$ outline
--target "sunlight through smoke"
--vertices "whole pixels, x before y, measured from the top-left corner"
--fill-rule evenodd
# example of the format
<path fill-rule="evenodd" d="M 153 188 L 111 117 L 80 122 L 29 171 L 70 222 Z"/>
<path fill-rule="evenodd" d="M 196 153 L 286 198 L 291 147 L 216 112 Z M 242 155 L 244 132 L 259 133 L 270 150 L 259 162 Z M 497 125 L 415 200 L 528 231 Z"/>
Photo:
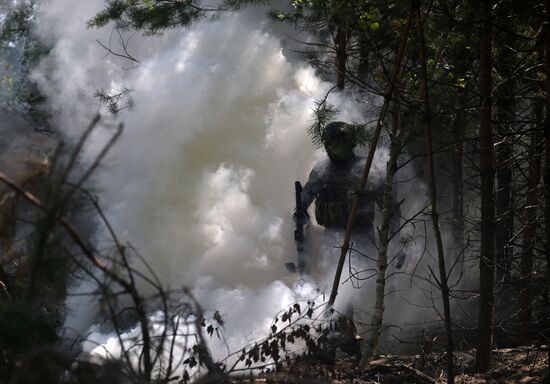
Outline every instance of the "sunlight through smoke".
<path fill-rule="evenodd" d="M 323 98 L 332 85 L 317 77 L 312 67 L 286 59 L 279 39 L 263 25 L 254 21 L 256 11 L 223 14 L 217 20 L 197 22 L 190 30 L 165 32 L 163 36 L 133 35 L 128 48 L 141 62 L 135 65 L 106 54 L 96 41 L 110 42 L 111 29 L 91 30 L 85 28 L 86 21 L 104 5 L 104 1 L 42 0 L 38 33 L 54 45 L 51 53 L 34 72 L 33 77 L 50 100 L 56 123 L 70 136 L 76 137 L 99 105 L 92 95 L 99 89 L 130 89 L 136 106 L 132 112 L 122 112 L 117 119 L 125 123 L 125 132 L 96 181 L 110 221 L 143 254 L 167 287 L 189 286 L 209 314 L 217 310 L 226 318 L 226 337 L 231 348 L 237 348 L 263 335 L 277 312 L 297 299 L 317 295 L 317 287 L 324 289 L 330 285 L 335 264 L 334 243 L 324 245 L 329 251 L 312 259 L 323 266 L 307 284 L 294 285 L 296 278 L 285 270 L 284 263 L 296 260 L 292 217 L 294 180 L 306 181 L 308 169 L 325 154 L 314 150 L 305 128 L 311 123 L 311 109 L 316 99 Z M 82 332 L 94 321 L 93 305 L 83 299 L 69 299 L 70 310 L 66 325 Z M 364 105 L 342 94 L 331 94 L 328 100 L 340 109 L 339 120 L 364 121 Z M 374 178 L 383 178 L 386 152 L 380 151 L 372 173 Z M 220 358 L 225 352 L 225 346 L 213 339 L 214 353 Z M 94 329 L 93 337 L 111 351 L 112 338 L 105 342 Z M 98 136 L 96 144 L 87 149 L 91 154 L 99 147 L 103 138 Z"/>

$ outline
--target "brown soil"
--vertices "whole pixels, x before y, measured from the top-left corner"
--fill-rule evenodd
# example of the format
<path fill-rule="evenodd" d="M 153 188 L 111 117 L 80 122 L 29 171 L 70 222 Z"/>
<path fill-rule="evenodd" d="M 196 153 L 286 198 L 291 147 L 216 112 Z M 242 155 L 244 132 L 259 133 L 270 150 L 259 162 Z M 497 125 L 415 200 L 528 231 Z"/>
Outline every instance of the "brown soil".
<path fill-rule="evenodd" d="M 248 377 L 233 378 L 232 383 L 271 383 L 275 384 L 290 383 L 317 384 L 338 384 L 342 383 L 365 384 L 399 384 L 418 383 L 429 384 L 446 383 L 445 368 L 445 354 L 434 354 L 429 357 L 424 369 L 421 371 L 414 368 L 418 361 L 419 356 L 382 356 L 372 362 L 369 370 L 362 372 L 355 369 L 353 361 L 349 359 L 339 360 L 333 365 L 325 365 L 309 361 L 298 362 L 284 368 L 280 371 L 260 375 L 253 378 Z M 493 369 L 489 372 L 481 374 L 473 372 L 475 360 L 475 350 L 455 353 L 455 367 L 456 373 L 455 384 L 477 384 L 548 383 L 548 348 L 538 347 L 522 347 L 493 350 Z"/>

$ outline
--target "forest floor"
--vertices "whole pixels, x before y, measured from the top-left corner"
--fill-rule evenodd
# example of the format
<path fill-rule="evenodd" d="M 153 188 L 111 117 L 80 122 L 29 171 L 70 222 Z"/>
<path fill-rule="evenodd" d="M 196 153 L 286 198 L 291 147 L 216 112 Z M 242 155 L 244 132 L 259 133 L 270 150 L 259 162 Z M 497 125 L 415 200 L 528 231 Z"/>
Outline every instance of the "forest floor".
<path fill-rule="evenodd" d="M 417 370 L 419 356 L 382 356 L 372 362 L 369 370 L 361 372 L 354 369 L 354 362 L 350 359 L 339 360 L 333 365 L 324 365 L 310 361 L 301 361 L 284 368 L 280 371 L 260 375 L 253 378 L 243 378 L 235 379 L 232 383 L 265 383 L 280 384 L 284 383 L 319 384 L 338 384 L 342 383 L 363 384 L 410 384 L 414 383 L 427 384 L 446 383 L 445 370 L 445 354 L 434 354 L 428 357 L 427 362 L 422 370 Z M 456 372 L 455 383 L 460 384 L 477 384 L 548 383 L 548 352 L 538 347 L 521 347 L 493 350 L 493 369 L 489 372 L 481 374 L 473 372 L 475 360 L 475 350 L 459 352 L 455 352 L 455 368 Z"/>

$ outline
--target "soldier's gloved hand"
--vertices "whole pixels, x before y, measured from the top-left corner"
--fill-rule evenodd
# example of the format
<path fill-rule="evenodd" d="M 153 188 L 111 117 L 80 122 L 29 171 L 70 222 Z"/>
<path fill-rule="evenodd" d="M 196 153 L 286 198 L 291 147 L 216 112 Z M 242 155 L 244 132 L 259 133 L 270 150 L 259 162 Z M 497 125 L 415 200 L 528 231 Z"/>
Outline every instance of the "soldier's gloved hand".
<path fill-rule="evenodd" d="M 305 225 L 309 223 L 310 219 L 310 218 L 307 212 L 303 210 L 296 210 L 293 215 L 293 219 L 296 224 L 299 225 Z"/>

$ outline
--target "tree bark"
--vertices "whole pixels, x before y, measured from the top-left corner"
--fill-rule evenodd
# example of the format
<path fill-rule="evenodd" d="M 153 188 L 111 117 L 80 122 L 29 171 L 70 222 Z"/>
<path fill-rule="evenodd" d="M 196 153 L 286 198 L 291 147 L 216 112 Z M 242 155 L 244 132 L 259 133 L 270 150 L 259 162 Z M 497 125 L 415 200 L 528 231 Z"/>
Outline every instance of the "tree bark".
<path fill-rule="evenodd" d="M 344 89 L 345 85 L 346 76 L 346 72 L 347 54 L 346 50 L 348 38 L 348 28 L 345 22 L 341 22 L 337 29 L 336 40 L 336 69 L 337 79 L 336 84 L 339 89 Z"/>
<path fill-rule="evenodd" d="M 512 155 L 512 146 L 510 137 L 506 134 L 510 132 L 509 128 L 501 122 L 512 108 L 511 103 L 502 99 L 502 103 L 498 104 L 497 111 L 497 118 L 499 121 L 498 133 L 501 139 L 497 153 L 497 180 L 498 186 L 496 204 L 496 215 L 497 219 L 496 230 L 496 251 L 497 281 L 504 284 L 509 283 L 511 276 L 511 255 L 510 242 L 512 238 L 513 223 L 511 183 L 512 185 L 512 170 L 510 162 Z M 503 90 L 507 94 L 514 90 Z"/>
<path fill-rule="evenodd" d="M 497 281 L 502 284 L 509 283 L 511 278 L 511 243 L 514 222 L 511 185 L 513 177 L 511 162 L 513 147 L 511 135 L 511 122 L 513 118 L 515 83 L 512 77 L 513 56 L 511 51 L 513 43 L 507 34 L 500 34 L 498 38 L 498 55 L 495 61 L 495 66 L 504 82 L 496 89 L 496 114 L 498 125 L 497 168 L 497 182 L 496 215 L 497 219 L 496 228 L 496 251 Z M 497 9 L 502 20 L 509 14 L 510 10 L 505 2 Z"/>
<path fill-rule="evenodd" d="M 390 238 L 390 223 L 394 214 L 393 209 L 393 179 L 394 175 L 397 170 L 397 161 L 401 148 L 400 140 L 398 135 L 399 119 L 399 105 L 397 102 L 393 104 L 392 119 L 392 139 L 390 151 L 390 157 L 387 163 L 383 199 L 382 223 L 378 231 L 379 237 L 379 248 L 377 264 L 376 289 L 376 293 L 374 310 L 371 322 L 371 334 L 367 342 L 363 343 L 362 348 L 362 358 L 359 366 L 363 369 L 367 368 L 378 345 L 380 336 L 382 331 L 382 326 L 385 307 L 385 290 L 387 263 L 387 254 Z"/>
<path fill-rule="evenodd" d="M 543 153 L 543 149 L 541 135 L 538 130 L 543 124 L 543 118 L 544 102 L 536 100 L 534 107 L 534 112 L 536 124 L 535 128 L 531 134 L 531 139 L 529 155 L 528 188 L 525 204 L 524 213 L 525 220 L 522 239 L 522 249 L 520 271 L 520 282 L 521 286 L 520 297 L 520 303 L 521 307 L 520 314 L 521 328 L 525 338 L 528 335 L 529 325 L 532 315 L 532 294 L 531 285 L 534 254 L 534 247 L 536 240 L 538 201 L 538 188 L 541 176 L 541 158 Z"/>
<path fill-rule="evenodd" d="M 545 241 L 546 273 L 545 293 L 547 301 L 550 289 L 550 0 L 545 0 L 545 21 L 543 33 L 543 40 L 545 43 L 545 70 L 546 110 L 544 126 L 544 144 L 545 148 L 544 171 L 544 195 L 545 206 L 544 210 L 545 226 Z M 547 374 L 550 378 L 550 350 L 548 353 L 548 363 Z"/>
<path fill-rule="evenodd" d="M 483 22 L 483 28 L 480 32 L 480 60 L 479 91 L 481 99 L 480 118 L 480 167 L 481 189 L 481 243 L 479 269 L 480 273 L 478 325 L 479 341 L 476 356 L 476 367 L 479 372 L 486 372 L 491 366 L 491 350 L 493 337 L 495 252 L 495 216 L 494 193 L 494 178 L 495 174 L 493 154 L 492 109 L 491 89 L 492 83 L 491 75 L 492 67 L 492 31 L 491 18 L 492 0 L 480 0 L 480 15 Z"/>
<path fill-rule="evenodd" d="M 454 237 L 457 243 L 458 250 L 457 254 L 460 254 L 464 243 L 464 205 L 463 171 L 464 143 L 466 120 L 464 116 L 465 105 L 467 101 L 467 92 L 464 90 L 457 90 L 458 96 L 460 102 L 461 108 L 458 112 L 453 125 L 453 137 L 454 141 L 453 156 L 453 191 L 452 202 L 453 224 Z"/>
<path fill-rule="evenodd" d="M 362 32 L 359 37 L 359 48 L 360 50 L 359 54 L 359 58 L 358 75 L 361 80 L 365 81 L 368 79 L 369 67 L 369 62 L 370 44 L 368 40 L 366 32 Z"/>
<path fill-rule="evenodd" d="M 428 166 L 428 174 L 430 193 L 431 213 L 432 223 L 436 240 L 438 257 L 439 275 L 439 287 L 441 291 L 444 311 L 444 319 L 447 341 L 446 345 L 447 355 L 447 383 L 454 384 L 454 368 L 453 357 L 454 345 L 452 333 L 452 329 L 450 303 L 450 295 L 447 276 L 446 263 L 442 239 L 439 224 L 439 215 L 437 207 L 437 191 L 433 153 L 431 108 L 428 81 L 427 66 L 427 55 L 421 9 L 418 9 L 417 20 L 420 38 L 420 49 L 422 65 L 423 89 L 424 104 L 425 136 L 426 153 Z"/>
<path fill-rule="evenodd" d="M 545 0 L 545 22 L 544 26 L 545 56 L 545 85 L 546 95 L 545 104 L 546 108 L 544 126 L 544 149 L 545 153 L 544 164 L 544 183 L 545 205 L 544 215 L 545 219 L 545 253 L 547 270 L 546 273 L 546 295 L 548 296 L 550 289 L 550 0 Z"/>

